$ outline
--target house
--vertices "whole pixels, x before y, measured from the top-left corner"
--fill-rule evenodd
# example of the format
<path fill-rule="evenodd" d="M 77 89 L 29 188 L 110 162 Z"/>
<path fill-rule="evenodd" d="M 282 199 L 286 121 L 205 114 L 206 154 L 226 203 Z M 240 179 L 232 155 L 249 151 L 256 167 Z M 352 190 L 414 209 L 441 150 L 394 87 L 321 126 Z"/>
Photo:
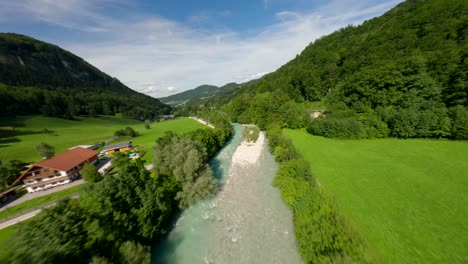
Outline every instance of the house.
<path fill-rule="evenodd" d="M 5 204 L 12 200 L 16 197 L 17 193 L 17 191 L 16 187 L 15 187 L 0 193 L 0 206 Z"/>
<path fill-rule="evenodd" d="M 103 150 L 102 149 L 101 154 L 110 155 L 114 153 L 115 152 L 124 152 L 130 149 L 131 149 L 132 145 L 130 144 L 133 142 L 122 142 L 120 143 L 112 144 L 105 146 Z"/>
<path fill-rule="evenodd" d="M 160 121 L 164 121 L 166 120 L 175 118 L 175 116 L 173 115 L 160 115 Z"/>
<path fill-rule="evenodd" d="M 43 160 L 37 163 L 30 165 L 28 169 L 21 174 L 13 183 L 13 185 L 20 181 L 23 181 L 28 192 L 33 192 L 42 190 L 69 183 L 80 177 L 79 173 L 85 162 L 94 163 L 97 161 L 98 152 L 85 148 L 77 147 L 48 159 Z"/>

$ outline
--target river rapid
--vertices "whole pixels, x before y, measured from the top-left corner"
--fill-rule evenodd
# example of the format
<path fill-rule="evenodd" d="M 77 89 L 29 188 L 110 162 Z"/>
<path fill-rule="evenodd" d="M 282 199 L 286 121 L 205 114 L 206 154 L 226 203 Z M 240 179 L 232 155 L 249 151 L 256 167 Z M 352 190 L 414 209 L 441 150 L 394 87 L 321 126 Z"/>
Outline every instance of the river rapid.
<path fill-rule="evenodd" d="M 293 218 L 291 210 L 282 202 L 278 188 L 272 187 L 272 181 L 277 169 L 273 156 L 269 153 L 264 134 L 260 134 L 256 144 L 241 144 L 241 140 L 243 128 L 238 124 L 234 124 L 235 133 L 232 139 L 218 154 L 210 163 L 215 175 L 219 180 L 222 186 L 220 191 L 213 199 L 200 202 L 183 211 L 176 221 L 171 232 L 153 247 L 152 263 L 178 263 L 182 264 L 189 263 L 285 263 L 289 264 L 302 263 L 301 257 L 297 252 L 293 226 Z"/>

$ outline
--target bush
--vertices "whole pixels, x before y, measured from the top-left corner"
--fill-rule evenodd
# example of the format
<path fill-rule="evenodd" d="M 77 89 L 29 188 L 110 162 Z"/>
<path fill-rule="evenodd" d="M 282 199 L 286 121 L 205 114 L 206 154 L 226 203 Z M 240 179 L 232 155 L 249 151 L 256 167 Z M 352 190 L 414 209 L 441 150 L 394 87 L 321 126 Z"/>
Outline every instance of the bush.
<path fill-rule="evenodd" d="M 317 118 L 312 120 L 307 128 L 307 131 L 312 134 L 326 137 L 341 138 L 356 138 L 360 137 L 361 131 L 361 125 L 359 121 L 354 117 L 351 117 L 342 119 L 334 118 Z"/>
<path fill-rule="evenodd" d="M 44 142 L 40 142 L 36 147 L 35 146 L 36 150 L 42 158 L 49 158 L 53 156 L 54 156 L 55 152 L 55 148 L 52 146 Z"/>
<path fill-rule="evenodd" d="M 127 136 L 134 137 L 138 136 L 138 133 L 130 127 L 126 127 L 125 129 L 118 130 L 114 132 L 114 135 L 117 136 Z"/>
<path fill-rule="evenodd" d="M 97 182 L 101 180 L 102 178 L 101 174 L 100 174 L 95 166 L 89 163 L 85 163 L 83 167 L 80 172 L 80 175 L 81 173 L 83 179 L 88 182 Z"/>

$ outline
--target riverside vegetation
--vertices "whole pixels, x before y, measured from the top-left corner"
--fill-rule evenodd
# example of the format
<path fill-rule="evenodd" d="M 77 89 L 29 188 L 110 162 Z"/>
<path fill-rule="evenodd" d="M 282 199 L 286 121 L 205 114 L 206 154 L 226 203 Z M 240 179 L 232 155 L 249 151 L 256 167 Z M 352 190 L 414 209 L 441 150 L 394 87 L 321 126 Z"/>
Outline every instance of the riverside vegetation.
<path fill-rule="evenodd" d="M 298 241 L 298 249 L 306 263 L 329 263 L 344 262 L 367 263 L 372 262 L 372 255 L 365 240 L 348 221 L 342 214 L 331 195 L 324 189 L 318 185 L 316 180 L 310 169 L 310 165 L 295 148 L 290 140 L 283 135 L 279 125 L 272 125 L 267 131 L 270 149 L 279 165 L 273 184 L 280 189 L 283 199 L 291 208 L 294 214 L 295 233 Z"/>
<path fill-rule="evenodd" d="M 10 263 L 68 263 L 72 262 L 85 263 L 150 263 L 150 245 L 159 237 L 167 232 L 170 221 L 178 207 L 183 208 L 198 200 L 210 196 L 204 189 L 208 185 L 216 186 L 212 182 L 210 169 L 206 165 L 209 158 L 226 143 L 232 132 L 229 122 L 221 116 L 213 113 L 209 121 L 217 127 L 213 129 L 206 128 L 179 136 L 169 133 L 157 140 L 156 149 L 164 148 L 168 150 L 182 147 L 186 148 L 184 153 L 177 152 L 181 155 L 177 165 L 155 154 L 155 162 L 161 169 L 157 169 L 152 173 L 144 169 L 141 162 L 120 162 L 117 173 L 89 186 L 83 191 L 78 199 L 64 199 L 52 208 L 46 209 L 36 217 L 20 226 L 11 240 L 3 261 Z"/>

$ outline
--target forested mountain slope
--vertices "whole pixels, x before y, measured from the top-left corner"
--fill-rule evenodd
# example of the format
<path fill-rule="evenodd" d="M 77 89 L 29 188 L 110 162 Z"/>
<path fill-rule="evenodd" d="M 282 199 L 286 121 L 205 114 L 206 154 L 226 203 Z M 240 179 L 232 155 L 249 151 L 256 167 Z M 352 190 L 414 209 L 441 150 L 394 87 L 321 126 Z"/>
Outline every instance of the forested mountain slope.
<path fill-rule="evenodd" d="M 169 96 L 162 98 L 158 98 L 161 102 L 169 104 L 173 106 L 181 106 L 185 105 L 188 101 L 188 100 L 197 98 L 198 99 L 206 97 L 211 97 L 219 88 L 219 87 L 212 85 L 202 85 L 193 89 L 179 93 Z"/>
<path fill-rule="evenodd" d="M 127 87 L 118 80 L 109 76 L 73 54 L 54 45 L 21 35 L 8 33 L 0 33 L 0 104 L 2 108 L 1 115 L 30 114 L 42 113 L 49 116 L 70 117 L 80 114 L 114 114 L 119 113 L 136 118 L 148 118 L 169 111 L 170 107 L 161 103 L 156 99 L 134 91 Z"/>
<path fill-rule="evenodd" d="M 467 63 L 468 47 L 467 43 L 468 29 L 468 2 L 456 0 L 409 0 L 400 4 L 380 17 L 369 20 L 358 26 L 347 26 L 308 45 L 302 53 L 273 73 L 252 84 L 243 86 L 225 108 L 234 121 L 249 123 L 254 122 L 263 127 L 272 122 L 279 121 L 283 126 L 292 128 L 308 126 L 309 132 L 319 135 L 347 138 L 354 137 L 448 137 L 462 139 L 468 138 L 468 98 Z M 324 115 L 310 122 L 307 113 L 313 110 L 322 110 Z M 227 99 L 218 97 L 211 100 L 212 105 Z"/>
<path fill-rule="evenodd" d="M 233 82 L 219 87 L 211 85 L 202 85 L 196 88 L 163 98 L 160 98 L 161 102 L 163 102 L 175 107 L 179 108 L 186 107 L 190 108 L 199 106 L 204 105 L 210 102 L 214 99 L 219 103 L 221 98 L 231 98 L 238 88 L 242 87 L 245 84 L 238 84 Z"/>

